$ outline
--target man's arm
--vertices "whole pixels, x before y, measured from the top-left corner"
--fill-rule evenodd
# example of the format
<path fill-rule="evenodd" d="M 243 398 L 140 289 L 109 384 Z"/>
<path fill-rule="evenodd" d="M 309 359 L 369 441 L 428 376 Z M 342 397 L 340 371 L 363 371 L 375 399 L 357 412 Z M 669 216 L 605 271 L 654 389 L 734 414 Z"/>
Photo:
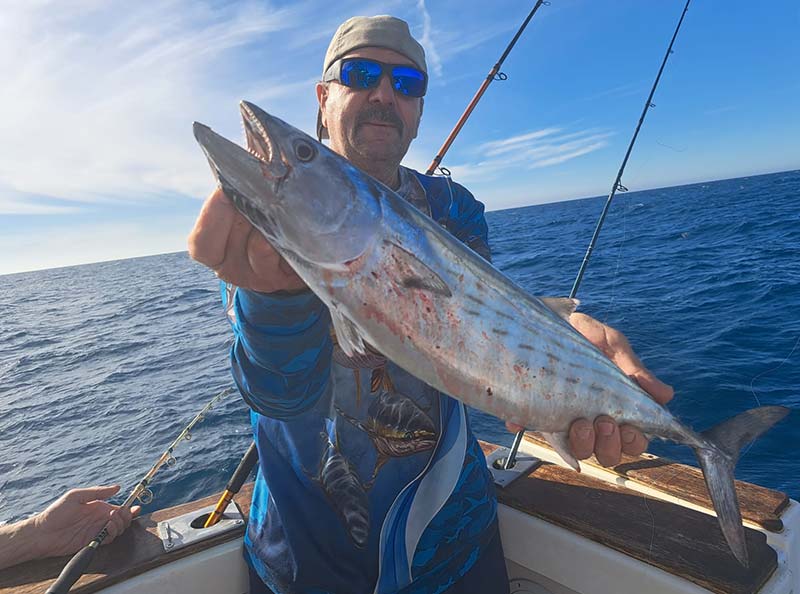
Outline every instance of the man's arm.
<path fill-rule="evenodd" d="M 330 323 L 328 310 L 266 240 L 235 208 L 221 190 L 217 189 L 209 196 L 188 239 L 190 256 L 214 270 L 219 278 L 239 287 L 231 297 L 232 321 L 235 341 L 231 354 L 232 373 L 243 397 L 252 409 L 267 416 L 284 419 L 300 413 L 312 406 L 324 392 L 328 382 L 332 345 L 328 330 Z"/>
<path fill-rule="evenodd" d="M 236 292 L 234 306 L 235 320 L 233 324 L 235 340 L 231 353 L 232 373 L 242 395 L 250 407 L 261 414 L 280 419 L 286 419 L 306 411 L 315 404 L 328 387 L 333 344 L 329 333 L 330 315 L 323 303 L 310 291 L 294 294 L 265 294 L 239 288 Z"/>

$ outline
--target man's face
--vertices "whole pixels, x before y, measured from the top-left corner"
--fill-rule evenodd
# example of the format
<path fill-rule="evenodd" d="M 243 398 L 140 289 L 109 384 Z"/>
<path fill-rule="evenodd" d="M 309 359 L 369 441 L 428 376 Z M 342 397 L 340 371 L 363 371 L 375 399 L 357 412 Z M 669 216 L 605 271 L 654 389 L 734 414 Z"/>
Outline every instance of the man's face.
<path fill-rule="evenodd" d="M 368 172 L 375 166 L 399 165 L 405 155 L 412 140 L 416 137 L 421 117 L 423 103 L 422 98 L 408 97 L 393 90 L 390 77 L 384 74 L 377 87 L 370 89 L 353 89 L 337 82 L 319 83 L 316 89 L 322 113 L 322 121 L 328 131 L 332 149 Z M 366 58 L 390 64 L 414 64 L 411 60 L 396 52 L 385 48 L 368 47 L 357 49 L 344 57 L 349 58 Z"/>

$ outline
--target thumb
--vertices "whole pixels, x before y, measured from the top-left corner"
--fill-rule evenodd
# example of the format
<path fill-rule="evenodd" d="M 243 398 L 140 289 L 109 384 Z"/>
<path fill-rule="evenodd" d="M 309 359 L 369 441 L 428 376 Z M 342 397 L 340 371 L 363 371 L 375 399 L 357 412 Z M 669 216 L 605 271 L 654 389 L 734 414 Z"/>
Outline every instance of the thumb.
<path fill-rule="evenodd" d="M 111 485 L 109 486 L 99 486 L 83 488 L 73 489 L 66 494 L 66 498 L 71 501 L 79 503 L 86 503 L 97 500 L 104 500 L 110 498 L 119 491 L 120 485 Z"/>

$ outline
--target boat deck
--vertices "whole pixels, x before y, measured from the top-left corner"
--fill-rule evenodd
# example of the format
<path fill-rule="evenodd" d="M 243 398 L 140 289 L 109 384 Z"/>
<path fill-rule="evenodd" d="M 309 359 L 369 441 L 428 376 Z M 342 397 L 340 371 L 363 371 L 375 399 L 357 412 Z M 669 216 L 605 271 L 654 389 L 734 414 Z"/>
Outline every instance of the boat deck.
<path fill-rule="evenodd" d="M 751 528 L 746 529 L 750 568 L 742 568 L 729 551 L 715 517 L 650 497 L 620 485 L 598 479 L 589 472 L 578 473 L 552 463 L 545 463 L 497 493 L 501 504 L 565 529 L 696 584 L 712 592 L 746 594 L 757 592 L 777 568 L 777 554 L 767 543 L 765 534 Z M 136 520 L 128 531 L 110 545 L 100 548 L 89 570 L 70 591 L 85 594 L 95 592 L 139 574 L 225 542 L 241 538 L 244 529 L 240 528 L 179 550 L 165 553 L 157 532 L 157 522 L 215 504 L 218 494 L 206 498 L 152 513 Z M 646 455 L 636 458 L 627 458 L 613 470 L 622 480 L 626 478 L 669 494 L 700 508 L 711 507 L 702 476 L 698 469 Z M 785 494 L 737 481 L 737 489 L 745 522 L 778 533 L 782 528 L 781 513 L 790 502 Z M 0 571 L 0 594 L 23 594 L 44 593 L 69 558 L 63 557 L 27 563 Z M 247 484 L 235 499 L 244 517 L 249 511 L 252 484 Z M 525 440 L 538 445 L 542 441 L 534 434 L 527 434 Z M 483 443 L 486 454 L 498 446 Z"/>

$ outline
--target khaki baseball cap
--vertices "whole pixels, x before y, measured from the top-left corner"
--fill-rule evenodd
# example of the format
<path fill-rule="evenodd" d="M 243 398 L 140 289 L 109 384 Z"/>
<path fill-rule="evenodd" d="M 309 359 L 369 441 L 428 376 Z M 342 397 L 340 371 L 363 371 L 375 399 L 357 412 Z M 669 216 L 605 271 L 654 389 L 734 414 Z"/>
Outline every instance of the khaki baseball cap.
<path fill-rule="evenodd" d="M 357 49 L 364 47 L 379 47 L 393 50 L 405 56 L 423 71 L 427 73 L 427 69 L 424 49 L 411 35 L 407 22 L 395 17 L 384 15 L 370 17 L 359 16 L 350 18 L 339 27 L 334 35 L 326 52 L 322 73 L 323 78 L 328 68 L 338 59 Z M 317 123 L 317 134 L 319 139 L 329 138 L 327 129 L 322 126 L 321 111 L 318 110 Z"/>

